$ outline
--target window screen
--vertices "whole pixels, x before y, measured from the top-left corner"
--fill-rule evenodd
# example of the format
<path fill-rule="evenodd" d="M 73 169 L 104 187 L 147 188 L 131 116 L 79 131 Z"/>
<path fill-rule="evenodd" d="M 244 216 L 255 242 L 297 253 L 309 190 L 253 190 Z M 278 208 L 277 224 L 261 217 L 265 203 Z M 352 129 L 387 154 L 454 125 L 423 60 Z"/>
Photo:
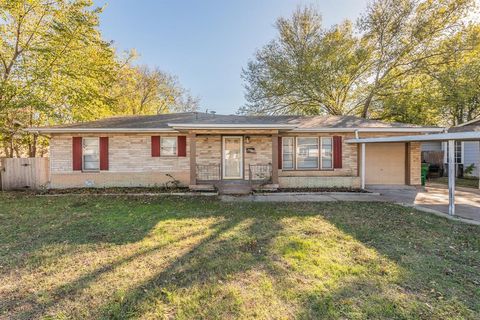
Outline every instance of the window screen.
<path fill-rule="evenodd" d="M 99 170 L 99 143 L 99 139 L 96 137 L 92 138 L 83 138 L 83 169 L 87 171 L 90 170 Z"/>
<path fill-rule="evenodd" d="M 176 156 L 177 154 L 177 138 L 175 137 L 161 137 L 160 147 L 161 147 L 160 155 L 163 156 Z"/>
<path fill-rule="evenodd" d="M 282 140 L 282 169 L 294 169 L 294 138 L 292 137 L 283 137 Z"/>
<path fill-rule="evenodd" d="M 326 169 L 330 169 L 333 168 L 333 142 L 331 137 L 324 137 L 326 138 L 321 138 L 321 167 Z"/>
<path fill-rule="evenodd" d="M 297 164 L 297 169 L 313 169 L 318 168 L 319 162 L 319 157 L 318 138 L 314 137 L 298 137 L 297 140 L 297 158 L 296 156 Z"/>

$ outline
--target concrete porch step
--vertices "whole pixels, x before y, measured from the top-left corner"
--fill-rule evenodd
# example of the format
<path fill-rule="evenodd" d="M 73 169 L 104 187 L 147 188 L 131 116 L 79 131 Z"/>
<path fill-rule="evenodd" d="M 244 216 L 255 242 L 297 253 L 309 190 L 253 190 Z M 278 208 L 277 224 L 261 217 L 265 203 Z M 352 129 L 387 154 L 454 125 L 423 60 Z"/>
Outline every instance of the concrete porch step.
<path fill-rule="evenodd" d="M 223 183 L 218 185 L 218 189 L 220 194 L 233 195 L 246 195 L 251 193 L 252 189 L 250 185 L 249 184 L 241 183 Z"/>
<path fill-rule="evenodd" d="M 215 186 L 210 184 L 200 184 L 198 185 L 190 185 L 189 188 L 192 191 L 215 191 Z"/>

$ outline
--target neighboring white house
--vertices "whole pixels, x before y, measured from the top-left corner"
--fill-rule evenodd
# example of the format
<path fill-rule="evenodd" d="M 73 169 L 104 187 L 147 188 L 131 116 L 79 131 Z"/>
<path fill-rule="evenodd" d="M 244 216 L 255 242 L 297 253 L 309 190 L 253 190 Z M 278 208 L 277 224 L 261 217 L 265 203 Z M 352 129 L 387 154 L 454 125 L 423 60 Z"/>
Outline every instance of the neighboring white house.
<path fill-rule="evenodd" d="M 463 164 L 464 170 L 473 164 L 474 165 L 474 169 L 471 175 L 478 177 L 480 176 L 480 141 L 464 141 L 456 143 L 455 158 L 455 162 L 458 164 Z M 476 119 L 454 127 L 450 128 L 448 132 L 457 132 L 480 131 L 480 119 Z M 447 163 L 447 152 L 446 142 L 427 142 L 422 144 L 421 151 L 443 151 L 444 155 L 444 163 Z"/>

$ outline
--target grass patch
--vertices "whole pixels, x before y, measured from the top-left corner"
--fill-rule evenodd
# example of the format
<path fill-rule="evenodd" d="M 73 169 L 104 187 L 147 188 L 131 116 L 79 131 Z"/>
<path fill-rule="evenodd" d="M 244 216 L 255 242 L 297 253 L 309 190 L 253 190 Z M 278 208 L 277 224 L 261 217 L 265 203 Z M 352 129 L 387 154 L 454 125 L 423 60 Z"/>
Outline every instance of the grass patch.
<path fill-rule="evenodd" d="M 163 197 L 40 197 L 3 194 L 0 198 L 0 318 L 30 319 L 35 318 L 103 318 L 126 319 L 130 318 L 223 319 L 241 318 L 280 319 L 367 319 L 378 318 L 401 319 L 463 318 L 478 319 L 480 315 L 480 227 L 460 224 L 395 205 L 380 203 L 275 203 L 223 203 L 214 199 Z"/>
<path fill-rule="evenodd" d="M 461 187 L 478 189 L 479 187 L 479 179 L 477 178 L 471 177 L 473 178 L 457 178 L 456 181 L 456 186 Z M 448 185 L 448 177 L 442 177 L 438 178 L 430 179 L 429 182 L 433 183 L 437 183 L 441 184 Z"/>

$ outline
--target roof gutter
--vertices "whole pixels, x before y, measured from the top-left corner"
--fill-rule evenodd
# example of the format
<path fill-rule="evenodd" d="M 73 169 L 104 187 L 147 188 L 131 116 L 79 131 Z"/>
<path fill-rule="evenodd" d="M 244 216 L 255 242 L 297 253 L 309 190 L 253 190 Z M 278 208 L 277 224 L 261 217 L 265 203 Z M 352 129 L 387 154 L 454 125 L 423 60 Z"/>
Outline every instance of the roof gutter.
<path fill-rule="evenodd" d="M 297 127 L 296 125 L 287 125 L 265 124 L 184 124 L 168 123 L 167 125 L 175 129 L 222 129 L 222 130 L 227 129 L 285 129 L 293 129 Z"/>
<path fill-rule="evenodd" d="M 403 127 L 399 128 L 387 127 L 361 128 L 337 128 L 333 127 L 331 128 L 301 128 L 293 129 L 292 132 L 358 132 L 356 133 L 363 132 L 407 132 L 430 133 L 435 133 L 442 132 L 446 129 L 442 128 L 437 128 L 415 127 L 409 128 Z"/>
<path fill-rule="evenodd" d="M 179 132 L 175 130 L 170 128 L 28 128 L 23 131 L 34 133 L 95 133 L 104 132 L 113 133 L 134 132 L 142 133 L 157 132 Z"/>

